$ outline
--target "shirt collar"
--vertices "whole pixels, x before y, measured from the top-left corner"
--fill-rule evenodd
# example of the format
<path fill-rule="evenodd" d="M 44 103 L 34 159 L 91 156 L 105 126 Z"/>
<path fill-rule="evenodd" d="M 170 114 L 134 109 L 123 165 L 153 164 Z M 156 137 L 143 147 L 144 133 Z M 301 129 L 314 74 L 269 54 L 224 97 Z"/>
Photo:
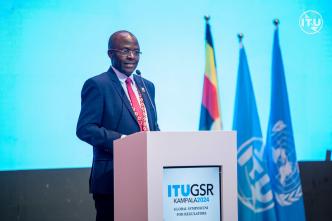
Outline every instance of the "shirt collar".
<path fill-rule="evenodd" d="M 112 66 L 112 68 L 117 76 L 121 83 L 125 83 L 125 81 L 128 77 L 128 76 L 122 73 Z M 135 80 L 134 82 L 134 77 L 132 73 L 129 77 L 129 79 L 130 77 L 134 85 Z"/>

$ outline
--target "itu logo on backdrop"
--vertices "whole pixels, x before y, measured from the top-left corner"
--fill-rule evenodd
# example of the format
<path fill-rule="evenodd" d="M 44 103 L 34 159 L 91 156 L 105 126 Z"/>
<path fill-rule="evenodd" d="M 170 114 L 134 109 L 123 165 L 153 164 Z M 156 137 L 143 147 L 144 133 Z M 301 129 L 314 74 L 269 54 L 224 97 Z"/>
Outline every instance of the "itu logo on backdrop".
<path fill-rule="evenodd" d="M 304 33 L 312 35 L 315 34 L 319 33 L 323 26 L 323 19 L 320 13 L 314 10 L 309 10 L 302 13 L 299 19 L 299 25 L 301 29 Z"/>

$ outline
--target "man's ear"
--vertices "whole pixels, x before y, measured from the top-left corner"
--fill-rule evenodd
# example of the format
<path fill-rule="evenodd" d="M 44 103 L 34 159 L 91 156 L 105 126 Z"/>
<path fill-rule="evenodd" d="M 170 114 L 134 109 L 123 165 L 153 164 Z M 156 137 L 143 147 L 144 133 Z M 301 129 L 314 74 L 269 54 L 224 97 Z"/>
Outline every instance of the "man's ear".
<path fill-rule="evenodd" d="M 113 56 L 113 52 L 110 50 L 108 50 L 108 55 L 111 60 Z"/>

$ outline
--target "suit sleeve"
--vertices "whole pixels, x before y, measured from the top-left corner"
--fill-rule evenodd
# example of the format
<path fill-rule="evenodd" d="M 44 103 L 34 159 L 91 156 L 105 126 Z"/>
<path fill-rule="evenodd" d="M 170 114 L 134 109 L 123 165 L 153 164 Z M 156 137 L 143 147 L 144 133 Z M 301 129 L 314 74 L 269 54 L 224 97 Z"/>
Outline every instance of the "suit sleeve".
<path fill-rule="evenodd" d="M 76 133 L 79 138 L 84 141 L 96 147 L 102 148 L 106 151 L 111 151 L 113 147 L 113 141 L 121 137 L 122 134 L 115 131 L 108 130 L 101 125 L 103 112 L 104 98 L 97 84 L 91 79 L 90 79 L 85 82 L 82 90 L 81 97 L 81 110 L 77 125 Z"/>

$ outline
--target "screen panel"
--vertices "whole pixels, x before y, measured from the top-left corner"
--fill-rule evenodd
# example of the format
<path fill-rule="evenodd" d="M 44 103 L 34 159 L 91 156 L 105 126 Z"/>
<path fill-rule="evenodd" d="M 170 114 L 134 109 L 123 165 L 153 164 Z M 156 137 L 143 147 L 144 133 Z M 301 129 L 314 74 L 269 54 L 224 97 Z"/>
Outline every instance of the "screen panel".
<path fill-rule="evenodd" d="M 180 167 L 164 167 L 163 172 L 163 214 L 164 220 L 171 221 L 182 221 L 186 220 L 197 221 L 203 220 L 220 221 L 222 220 L 222 209 L 221 204 L 222 200 L 222 187 L 221 189 L 222 179 L 221 166 L 182 166 Z"/>

